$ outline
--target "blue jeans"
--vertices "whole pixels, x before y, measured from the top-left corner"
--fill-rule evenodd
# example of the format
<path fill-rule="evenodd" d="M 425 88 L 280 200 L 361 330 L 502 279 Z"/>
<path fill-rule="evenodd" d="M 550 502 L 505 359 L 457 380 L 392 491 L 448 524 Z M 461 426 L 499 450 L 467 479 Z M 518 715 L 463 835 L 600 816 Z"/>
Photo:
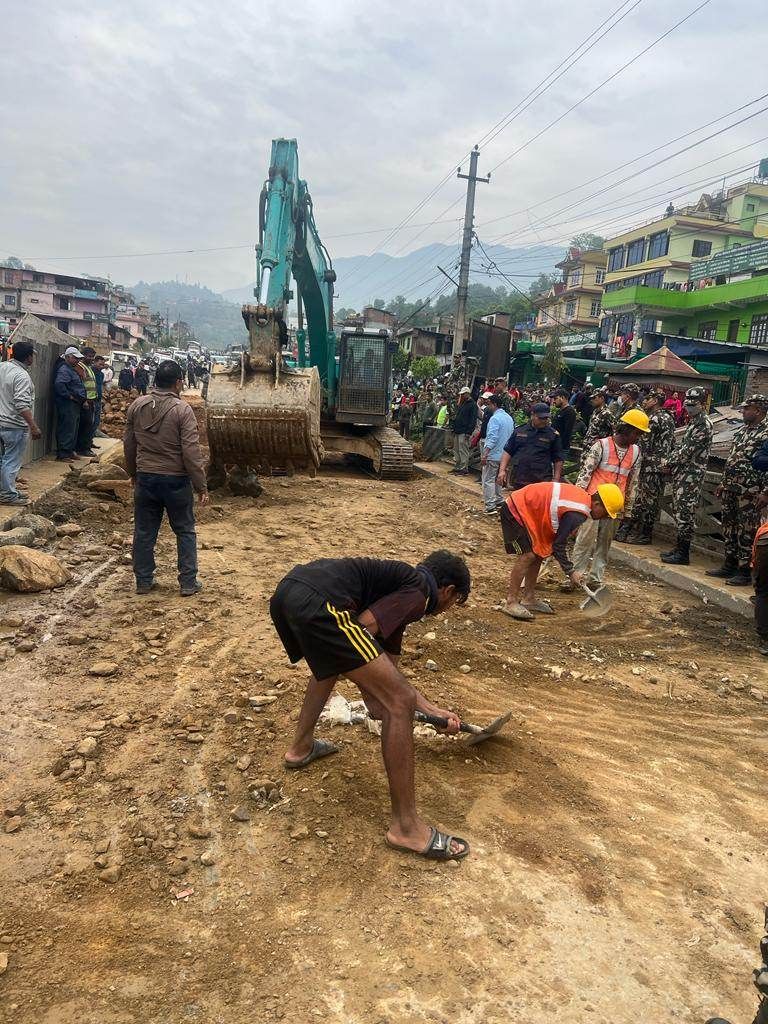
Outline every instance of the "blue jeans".
<path fill-rule="evenodd" d="M 134 494 L 135 514 L 133 549 L 133 566 L 137 585 L 148 585 L 153 581 L 155 569 L 154 550 L 164 511 L 166 512 L 170 526 L 177 538 L 178 578 L 181 586 L 194 584 L 197 576 L 197 554 L 194 511 L 194 494 L 189 477 L 138 472 Z"/>
<path fill-rule="evenodd" d="M 29 437 L 29 430 L 25 427 L 14 428 L 0 427 L 0 501 L 6 501 L 20 497 L 16 485 L 16 478 L 21 468 L 23 457 Z"/>
<path fill-rule="evenodd" d="M 57 458 L 61 459 L 74 458 L 80 420 L 80 404 L 69 399 L 60 399 L 56 398 L 56 424 Z"/>

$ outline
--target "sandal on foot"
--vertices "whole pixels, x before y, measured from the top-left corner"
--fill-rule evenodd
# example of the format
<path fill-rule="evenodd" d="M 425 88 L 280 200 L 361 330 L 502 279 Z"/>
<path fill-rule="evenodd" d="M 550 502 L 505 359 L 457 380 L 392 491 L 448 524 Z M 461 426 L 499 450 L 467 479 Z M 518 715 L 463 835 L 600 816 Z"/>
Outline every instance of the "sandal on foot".
<path fill-rule="evenodd" d="M 516 603 L 499 606 L 499 610 L 506 615 L 514 619 L 521 621 L 534 621 L 534 616 L 530 610 L 521 604 Z"/>
<path fill-rule="evenodd" d="M 302 759 L 296 762 L 291 762 L 284 759 L 284 767 L 291 770 L 304 768 L 314 761 L 321 758 L 337 753 L 339 751 L 339 747 L 329 741 L 320 739 L 316 739 L 313 744 L 312 750 Z"/>
<path fill-rule="evenodd" d="M 466 840 L 440 831 L 434 827 L 430 827 L 431 833 L 428 843 L 421 851 L 392 842 L 385 836 L 385 842 L 392 850 L 414 854 L 428 859 L 441 861 L 460 860 L 466 857 L 471 850 Z M 451 852 L 451 845 L 454 841 L 463 845 L 463 850 L 457 853 Z"/>
<path fill-rule="evenodd" d="M 544 600 L 537 600 L 529 604 L 523 604 L 523 607 L 534 613 L 554 615 L 555 613 L 553 608 L 549 602 Z"/>

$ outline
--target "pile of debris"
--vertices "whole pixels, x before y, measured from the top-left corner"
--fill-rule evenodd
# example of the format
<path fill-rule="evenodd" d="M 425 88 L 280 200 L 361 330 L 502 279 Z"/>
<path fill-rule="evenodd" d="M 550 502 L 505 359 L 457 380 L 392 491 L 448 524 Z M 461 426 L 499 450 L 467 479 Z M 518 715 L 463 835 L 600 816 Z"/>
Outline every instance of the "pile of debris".
<path fill-rule="evenodd" d="M 105 391 L 102 404 L 101 428 L 104 433 L 113 438 L 122 438 L 124 431 L 127 407 L 138 397 L 138 393 L 134 388 L 130 392 L 117 388 L 113 388 Z"/>

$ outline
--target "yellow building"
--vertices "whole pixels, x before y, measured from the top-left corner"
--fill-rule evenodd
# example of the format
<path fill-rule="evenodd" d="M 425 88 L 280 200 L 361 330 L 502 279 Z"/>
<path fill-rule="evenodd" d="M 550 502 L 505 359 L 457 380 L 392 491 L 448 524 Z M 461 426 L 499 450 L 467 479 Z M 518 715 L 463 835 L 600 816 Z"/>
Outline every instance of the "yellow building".
<path fill-rule="evenodd" d="M 560 331 L 563 348 L 581 348 L 591 343 L 596 338 L 601 316 L 601 303 L 606 272 L 607 254 L 602 250 L 582 251 L 570 248 L 564 260 L 556 266 L 562 271 L 563 280 L 555 285 L 549 293 L 536 299 L 537 317 L 532 333 L 539 341 L 546 341 L 547 337 L 556 331 Z"/>
<path fill-rule="evenodd" d="M 704 194 L 696 204 L 678 209 L 670 206 L 663 217 L 606 240 L 604 245 L 607 255 L 606 294 L 636 286 L 677 289 L 687 282 L 691 264 L 735 245 L 747 244 L 756 237 L 768 237 L 768 184 L 761 182 L 746 182 L 716 196 Z M 657 330 L 657 320 L 639 309 L 603 319 L 600 338 L 611 343 L 611 356 L 628 357 L 636 352 L 644 333 Z"/>

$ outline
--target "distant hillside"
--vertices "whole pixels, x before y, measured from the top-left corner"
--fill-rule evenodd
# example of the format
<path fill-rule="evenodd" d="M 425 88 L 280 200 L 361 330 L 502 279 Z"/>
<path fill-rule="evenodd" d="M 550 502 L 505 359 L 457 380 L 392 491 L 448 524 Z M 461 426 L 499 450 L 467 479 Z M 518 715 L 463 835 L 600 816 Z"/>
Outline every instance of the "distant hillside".
<path fill-rule="evenodd" d="M 175 281 L 149 283 L 140 281 L 129 290 L 138 301 L 147 301 L 152 312 L 169 315 L 171 322 L 181 319 L 190 325 L 199 341 L 204 345 L 214 348 L 225 348 L 232 344 L 242 344 L 247 336 L 239 305 L 203 286 L 183 284 Z"/>
<path fill-rule="evenodd" d="M 439 278 L 429 281 L 430 277 L 440 274 L 436 269 L 437 264 L 455 277 L 456 246 L 433 244 L 399 257 L 378 253 L 368 256 L 342 257 L 333 260 L 337 278 L 335 306 L 359 310 L 379 298 L 388 303 L 399 295 L 412 299 L 425 296 L 434 290 L 440 282 Z M 550 272 L 563 256 L 563 247 L 540 245 L 535 247 L 515 248 L 503 246 L 486 246 L 489 253 L 507 274 L 522 276 L 513 279 L 520 288 L 526 291 L 533 277 L 541 272 Z M 484 259 L 479 251 L 474 250 L 471 281 L 495 287 L 505 283 L 503 279 L 483 273 L 482 266 Z M 252 301 L 254 283 L 244 287 L 223 292 L 224 298 L 240 304 Z M 443 278 L 446 288 L 450 290 L 450 284 Z"/>

